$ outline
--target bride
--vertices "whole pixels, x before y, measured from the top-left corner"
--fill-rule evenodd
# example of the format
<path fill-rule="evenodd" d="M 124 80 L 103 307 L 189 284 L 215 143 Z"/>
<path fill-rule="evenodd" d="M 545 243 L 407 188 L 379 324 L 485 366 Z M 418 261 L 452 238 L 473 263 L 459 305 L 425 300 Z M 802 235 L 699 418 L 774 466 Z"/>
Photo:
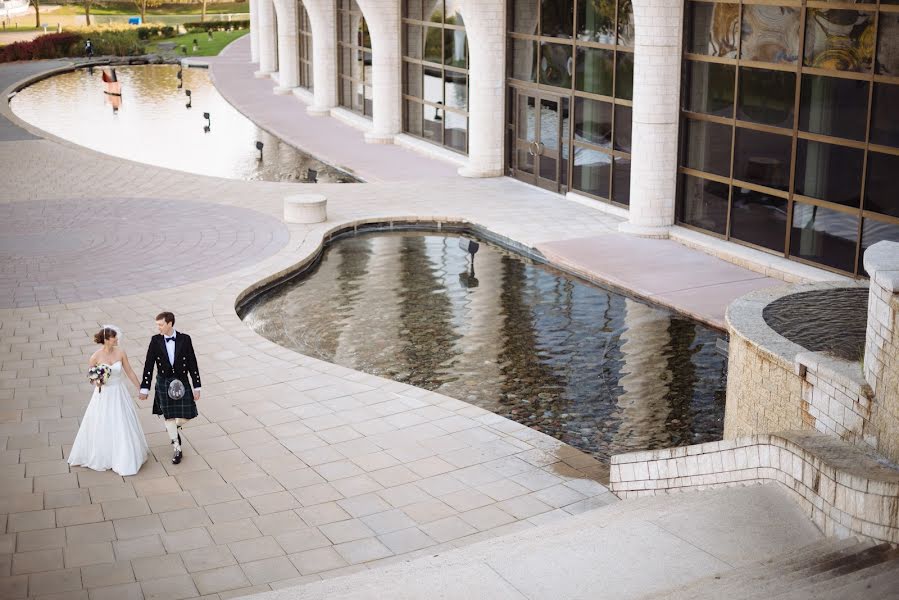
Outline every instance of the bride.
<path fill-rule="evenodd" d="M 86 467 L 99 471 L 110 469 L 123 476 L 136 474 L 148 457 L 149 449 L 131 395 L 126 387 L 123 372 L 137 388 L 140 382 L 130 365 L 127 355 L 118 345 L 122 337 L 119 329 L 107 324 L 94 337 L 94 341 L 103 346 L 90 357 L 89 368 L 103 363 L 111 367 L 111 373 L 107 382 L 94 391 L 83 418 L 68 459 L 69 465 Z"/>

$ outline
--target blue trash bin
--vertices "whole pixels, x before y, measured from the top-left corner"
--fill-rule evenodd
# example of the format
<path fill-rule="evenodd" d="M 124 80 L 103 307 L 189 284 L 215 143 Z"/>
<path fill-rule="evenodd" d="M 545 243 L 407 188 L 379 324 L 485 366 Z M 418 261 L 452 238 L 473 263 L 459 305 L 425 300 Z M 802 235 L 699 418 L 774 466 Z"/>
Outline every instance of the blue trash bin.
<path fill-rule="evenodd" d="M 131 25 L 140 25 L 141 23 L 141 18 L 139 17 L 129 17 L 128 20 L 128 24 Z"/>

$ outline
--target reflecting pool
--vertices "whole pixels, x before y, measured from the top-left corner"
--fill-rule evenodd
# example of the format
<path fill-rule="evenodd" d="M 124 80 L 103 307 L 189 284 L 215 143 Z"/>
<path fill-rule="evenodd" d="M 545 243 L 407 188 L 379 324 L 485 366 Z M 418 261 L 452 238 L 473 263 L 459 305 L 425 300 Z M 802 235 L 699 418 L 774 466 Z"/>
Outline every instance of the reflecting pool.
<path fill-rule="evenodd" d="M 12 111 L 23 120 L 56 136 L 101 152 L 136 161 L 199 174 L 236 179 L 274 181 L 304 181 L 308 168 L 318 172 L 318 181 L 327 183 L 356 181 L 351 175 L 326 165 L 262 130 L 231 106 L 215 89 L 206 69 L 186 68 L 182 70 L 183 88 L 179 90 L 178 65 L 145 65 L 115 67 L 121 87 L 120 103 L 114 104 L 114 98 L 105 94 L 100 69 L 81 69 L 44 79 L 19 91 L 10 102 Z M 258 160 L 256 141 L 263 142 L 262 161 Z M 192 92 L 189 100 L 185 90 Z"/>
<path fill-rule="evenodd" d="M 318 264 L 306 273 L 263 294 L 240 312 L 246 323 L 267 339 L 310 356 L 435 391 L 469 402 L 539 430 L 608 462 L 611 455 L 632 450 L 693 444 L 722 438 L 727 359 L 716 351 L 716 339 L 723 335 L 694 321 L 568 277 L 559 272 L 488 243 L 481 243 L 471 272 L 468 255 L 454 235 L 413 232 L 364 233 L 329 244 Z"/>

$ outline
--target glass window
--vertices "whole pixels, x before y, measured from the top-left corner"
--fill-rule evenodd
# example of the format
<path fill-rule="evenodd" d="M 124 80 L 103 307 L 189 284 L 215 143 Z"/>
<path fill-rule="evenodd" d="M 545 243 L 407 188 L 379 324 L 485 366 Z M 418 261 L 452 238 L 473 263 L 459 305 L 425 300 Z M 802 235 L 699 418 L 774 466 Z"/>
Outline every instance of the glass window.
<path fill-rule="evenodd" d="M 576 90 L 612 97 L 613 91 L 613 77 L 614 51 L 602 49 L 577 48 Z"/>
<path fill-rule="evenodd" d="M 523 81 L 536 82 L 537 50 L 537 44 L 535 41 L 519 39 L 514 39 L 512 43 L 512 77 Z"/>
<path fill-rule="evenodd" d="M 420 0 L 404 0 L 403 5 L 403 16 L 411 19 L 422 20 L 422 9 Z"/>
<path fill-rule="evenodd" d="M 858 233 L 858 216 L 822 207 L 794 202 L 790 242 L 790 251 L 791 255 L 846 271 L 853 271 Z"/>
<path fill-rule="evenodd" d="M 735 66 L 701 62 L 687 61 L 685 65 L 684 102 L 684 108 L 689 111 L 714 115 L 728 118 L 733 117 L 735 73 Z"/>
<path fill-rule="evenodd" d="M 467 133 L 468 119 L 463 115 L 450 111 L 445 111 L 445 134 L 444 144 L 461 152 L 467 151 Z"/>
<path fill-rule="evenodd" d="M 444 64 L 446 65 L 463 68 L 467 66 L 467 42 L 465 30 L 455 29 L 444 29 Z"/>
<path fill-rule="evenodd" d="M 730 177 L 732 129 L 730 125 L 685 119 L 682 135 L 682 142 L 684 148 L 681 154 L 683 165 L 690 168 L 711 173 L 725 177 Z"/>
<path fill-rule="evenodd" d="M 582 41 L 615 44 L 615 0 L 577 0 L 577 21 L 578 25 L 577 38 Z"/>
<path fill-rule="evenodd" d="M 811 75 L 802 75 L 799 126 L 803 131 L 857 140 L 864 140 L 865 132 L 865 122 L 867 118 L 868 83 L 863 81 Z"/>
<path fill-rule="evenodd" d="M 423 137 L 442 145 L 443 114 L 443 110 L 430 105 L 421 105 L 421 111 L 423 122 Z"/>
<path fill-rule="evenodd" d="M 441 27 L 425 27 L 425 43 L 423 60 L 439 64 L 443 63 L 443 50 L 442 45 L 443 31 Z"/>
<path fill-rule="evenodd" d="M 406 100 L 404 104 L 404 130 L 408 133 L 418 136 L 422 136 L 422 114 L 421 105 L 412 101 Z"/>
<path fill-rule="evenodd" d="M 867 275 L 863 265 L 863 260 L 864 252 L 872 245 L 881 241 L 888 241 L 899 242 L 899 224 L 891 223 L 869 218 L 864 218 L 863 223 L 862 236 L 858 268 L 860 273 L 864 272 Z"/>
<path fill-rule="evenodd" d="M 541 0 L 541 35 L 551 37 L 556 37 L 569 39 L 572 37 L 574 14 L 573 2 L 570 0 Z"/>
<path fill-rule="evenodd" d="M 632 53 L 618 51 L 616 54 L 616 66 L 615 97 L 621 99 L 632 100 L 633 94 L 633 83 L 634 57 Z"/>
<path fill-rule="evenodd" d="M 422 67 L 416 63 L 404 62 L 404 93 L 418 98 L 422 98 Z"/>
<path fill-rule="evenodd" d="M 609 198 L 610 193 L 612 156 L 601 151 L 585 147 L 575 146 L 574 151 L 574 163 L 572 171 L 572 188 L 603 198 Z"/>
<path fill-rule="evenodd" d="M 537 28 L 538 8 L 537 10 L 538 0 L 511 0 L 512 6 L 511 31 L 534 35 L 538 33 Z"/>
<path fill-rule="evenodd" d="M 570 88 L 573 62 L 571 45 L 541 42 L 540 47 L 540 83 L 561 88 Z"/>
<path fill-rule="evenodd" d="M 793 64 L 799 62 L 799 23 L 800 17 L 799 8 L 791 8 L 783 6 L 770 6 L 759 4 L 745 4 L 743 8 L 743 22 L 740 45 L 740 58 L 744 60 L 753 60 L 765 62 Z"/>
<path fill-rule="evenodd" d="M 817 68 L 859 72 L 870 70 L 873 58 L 874 13 L 865 11 L 808 8 L 806 15 L 804 65 Z"/>
<path fill-rule="evenodd" d="M 764 124 L 788 128 L 793 128 L 796 73 L 742 67 L 740 71 L 739 94 L 737 117 L 743 120 Z"/>
<path fill-rule="evenodd" d="M 464 26 L 463 16 L 461 10 L 461 0 L 445 0 L 445 14 L 444 21 L 446 24 L 453 25 Z"/>
<path fill-rule="evenodd" d="M 417 25 L 404 25 L 405 38 L 406 56 L 416 59 L 422 59 L 422 28 Z"/>
<path fill-rule="evenodd" d="M 441 69 L 432 67 L 425 67 L 423 70 L 423 80 L 424 100 L 434 103 L 443 103 L 443 73 Z"/>
<path fill-rule="evenodd" d="M 444 102 L 449 107 L 467 111 L 468 107 L 467 102 L 467 94 L 468 88 L 466 75 L 449 71 L 444 71 Z"/>
<path fill-rule="evenodd" d="M 864 154 L 862 150 L 802 139 L 798 139 L 797 148 L 794 189 L 796 193 L 848 206 L 859 207 Z"/>
<path fill-rule="evenodd" d="M 682 174 L 680 178 L 681 195 L 682 201 L 679 207 L 679 220 L 687 224 L 722 235 L 726 234 L 729 186 L 726 184 Z"/>
<path fill-rule="evenodd" d="M 875 83 L 872 108 L 870 142 L 877 144 L 891 146 L 899 148 L 899 118 L 897 118 L 897 107 L 899 107 L 899 85 L 895 85 L 883 83 Z"/>
<path fill-rule="evenodd" d="M 575 108 L 574 138 L 581 141 L 585 141 L 608 148 L 611 147 L 612 123 L 612 104 L 583 98 L 574 98 Z"/>
<path fill-rule="evenodd" d="M 617 42 L 619 46 L 633 47 L 635 42 L 635 29 L 632 0 L 618 0 L 617 32 L 618 36 Z"/>
<path fill-rule="evenodd" d="M 731 213 L 731 237 L 779 252 L 783 252 L 787 215 L 787 200 L 782 198 L 744 188 L 735 187 L 733 191 Z"/>
<path fill-rule="evenodd" d="M 612 200 L 620 204 L 629 205 L 630 193 L 631 158 L 628 157 L 615 156 L 614 161 L 612 188 Z"/>
<path fill-rule="evenodd" d="M 739 4 L 697 2 L 691 1 L 686 5 L 685 40 L 685 51 L 690 53 L 730 58 L 736 58 L 739 27 Z"/>
<path fill-rule="evenodd" d="M 890 76 L 899 76 L 899 13 L 890 13 L 882 12 L 879 16 L 878 27 L 877 66 L 877 73 Z"/>
<path fill-rule="evenodd" d="M 632 113 L 631 107 L 620 105 L 615 105 L 614 118 L 615 125 L 614 134 L 614 149 L 620 151 L 630 153 L 631 149 Z"/>
<path fill-rule="evenodd" d="M 735 141 L 733 175 L 735 179 L 786 191 L 788 187 L 791 157 L 791 137 L 741 128 L 737 128 Z"/>
<path fill-rule="evenodd" d="M 899 156 L 885 154 L 874 152 L 868 152 L 867 179 L 865 190 L 865 209 L 892 216 L 899 217 L 899 193 L 897 193 L 897 178 L 899 178 Z"/>

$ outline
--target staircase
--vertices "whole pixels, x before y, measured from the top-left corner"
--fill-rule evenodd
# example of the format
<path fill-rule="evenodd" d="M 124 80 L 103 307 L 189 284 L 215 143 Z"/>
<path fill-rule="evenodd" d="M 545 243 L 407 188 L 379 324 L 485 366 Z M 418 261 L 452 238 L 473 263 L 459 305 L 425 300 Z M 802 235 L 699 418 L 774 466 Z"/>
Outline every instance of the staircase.
<path fill-rule="evenodd" d="M 885 543 L 879 544 L 851 538 L 842 540 L 826 539 L 793 551 L 749 565 L 697 580 L 678 588 L 644 596 L 643 600 L 767 600 L 854 600 L 899 598 L 899 549 Z"/>

